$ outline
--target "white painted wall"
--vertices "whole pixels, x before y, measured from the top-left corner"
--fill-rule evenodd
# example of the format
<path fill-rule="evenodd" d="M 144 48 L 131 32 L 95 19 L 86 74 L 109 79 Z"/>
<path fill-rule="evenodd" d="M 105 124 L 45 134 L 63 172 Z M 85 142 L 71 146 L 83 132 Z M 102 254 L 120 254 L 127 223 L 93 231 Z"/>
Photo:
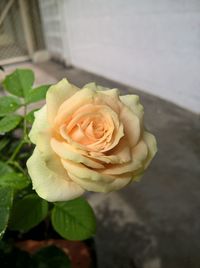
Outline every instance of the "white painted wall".
<path fill-rule="evenodd" d="M 138 88 L 171 101 L 179 105 L 195 112 L 200 112 L 200 0 L 98 0 L 60 0 L 62 21 L 65 31 L 62 37 L 64 49 L 63 53 L 66 60 L 76 66 L 112 79 Z"/>
<path fill-rule="evenodd" d="M 42 20 L 45 39 L 46 46 L 48 51 L 55 57 L 62 60 L 63 58 L 63 53 L 64 49 L 63 44 L 63 34 L 66 34 L 63 30 L 64 21 L 61 10 L 62 6 L 61 5 L 61 1 L 53 0 L 39 0 L 40 9 L 41 13 Z"/>

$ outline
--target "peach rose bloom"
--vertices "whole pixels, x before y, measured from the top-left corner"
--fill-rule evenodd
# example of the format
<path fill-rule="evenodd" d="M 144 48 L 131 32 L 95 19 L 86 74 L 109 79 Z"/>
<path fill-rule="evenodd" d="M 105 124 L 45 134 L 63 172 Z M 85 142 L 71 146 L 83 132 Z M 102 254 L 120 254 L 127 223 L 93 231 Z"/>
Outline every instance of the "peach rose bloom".
<path fill-rule="evenodd" d="M 29 135 L 30 139 L 36 146 L 34 151 L 27 163 L 28 171 L 32 180 L 33 187 L 39 196 L 49 201 L 61 201 L 73 199 L 81 195 L 86 191 L 103 192 L 108 192 L 120 189 L 131 182 L 139 179 L 142 175 L 157 151 L 155 136 L 144 130 L 143 121 L 143 108 L 139 101 L 139 97 L 135 95 L 131 95 L 119 96 L 118 89 L 109 89 L 97 86 L 93 83 L 85 85 L 82 90 L 71 84 L 66 79 L 62 79 L 58 84 L 51 86 L 47 93 L 45 106 L 35 113 L 35 120 Z"/>

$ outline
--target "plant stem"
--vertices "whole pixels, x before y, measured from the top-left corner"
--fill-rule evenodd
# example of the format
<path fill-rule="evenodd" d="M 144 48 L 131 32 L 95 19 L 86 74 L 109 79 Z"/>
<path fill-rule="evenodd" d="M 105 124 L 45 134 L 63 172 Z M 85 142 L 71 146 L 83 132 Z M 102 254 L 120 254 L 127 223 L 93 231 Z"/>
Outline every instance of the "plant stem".
<path fill-rule="evenodd" d="M 22 139 L 18 145 L 13 153 L 7 162 L 8 162 L 8 163 L 13 161 L 20 150 L 25 143 L 26 143 L 24 139 Z"/>
<path fill-rule="evenodd" d="M 15 149 L 13 153 L 9 159 L 8 159 L 7 163 L 13 163 L 13 161 L 23 146 L 23 145 L 28 143 L 28 144 L 30 143 L 29 140 L 27 132 L 27 123 L 26 118 L 27 110 L 27 106 L 28 105 L 24 104 L 24 113 L 23 128 L 23 135 L 22 139 L 18 145 Z"/>
<path fill-rule="evenodd" d="M 14 166 L 15 167 L 20 171 L 26 176 L 27 175 L 23 168 L 21 167 L 19 163 L 14 161 L 13 163 L 13 161 L 9 161 L 9 164 Z"/>
<path fill-rule="evenodd" d="M 27 123 L 26 118 L 27 110 L 27 106 L 28 105 L 24 104 L 24 117 L 23 130 L 23 134 L 25 139 L 28 139 L 27 130 Z"/>

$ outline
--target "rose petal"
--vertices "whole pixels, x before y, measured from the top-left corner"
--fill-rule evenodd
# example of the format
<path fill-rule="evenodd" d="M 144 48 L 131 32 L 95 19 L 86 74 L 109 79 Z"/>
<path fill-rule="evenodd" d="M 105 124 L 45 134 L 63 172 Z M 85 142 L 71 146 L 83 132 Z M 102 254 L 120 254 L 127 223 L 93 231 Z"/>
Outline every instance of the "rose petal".
<path fill-rule="evenodd" d="M 135 95 L 123 95 L 125 96 L 120 96 L 120 100 L 133 111 L 133 112 L 139 119 L 142 124 L 143 122 L 144 109 L 140 102 L 139 96 Z"/>
<path fill-rule="evenodd" d="M 109 107 L 104 105 L 85 104 L 80 108 L 70 117 L 69 122 L 65 125 L 66 124 L 61 125 L 60 129 L 60 133 L 63 138 L 70 144 L 74 147 L 78 149 L 89 151 L 105 152 L 110 150 L 118 144 L 120 139 L 124 136 L 123 125 L 119 122 L 117 114 Z M 87 136 L 85 134 L 82 130 L 80 126 L 77 127 L 80 121 L 88 118 L 92 123 L 92 119 L 95 119 L 95 116 L 101 116 L 101 121 L 104 121 L 104 126 L 107 130 L 105 134 L 100 138 L 95 141 L 91 139 Z"/>
<path fill-rule="evenodd" d="M 141 127 L 140 126 L 140 122 L 138 118 L 129 108 L 124 105 L 121 108 L 120 119 L 123 124 L 124 128 L 125 136 L 127 138 L 129 145 L 131 148 L 135 146 L 138 142 L 140 137 L 141 132 L 140 131 Z"/>
<path fill-rule="evenodd" d="M 69 145 L 65 142 L 60 142 L 53 138 L 51 140 L 51 145 L 53 149 L 61 158 L 66 159 L 73 161 L 77 163 L 82 163 L 88 166 L 89 167 L 97 169 L 101 168 L 105 168 L 104 167 L 103 165 L 84 156 L 78 151 L 74 148 Z"/>
<path fill-rule="evenodd" d="M 116 164 L 101 171 L 103 174 L 112 175 L 117 175 L 135 171 L 143 167 L 144 161 L 146 160 L 148 152 L 147 146 L 145 142 L 144 141 L 140 141 L 132 150 L 132 159 L 130 162 L 123 164 Z"/>
<path fill-rule="evenodd" d="M 155 137 L 150 133 L 146 131 L 144 132 L 144 136 L 143 138 L 148 148 L 148 154 L 145 164 L 145 170 L 148 167 L 151 161 L 155 155 L 157 151 L 157 143 Z"/>
<path fill-rule="evenodd" d="M 112 89 L 105 87 L 97 85 L 95 82 L 90 82 L 92 83 L 89 83 L 83 86 L 85 87 L 82 88 L 88 88 L 94 90 L 92 91 L 97 91 L 99 92 L 113 97 L 113 96 L 117 98 L 119 98 L 119 90 L 115 88 Z"/>
<path fill-rule="evenodd" d="M 45 104 L 39 111 L 38 111 L 34 113 L 35 119 L 33 124 L 32 127 L 31 131 L 29 133 L 29 137 L 32 142 L 32 143 L 36 144 L 37 142 L 38 136 L 40 132 L 45 132 L 49 129 L 49 125 L 47 119 L 47 109 Z"/>
<path fill-rule="evenodd" d="M 98 100 L 97 98 L 96 103 L 103 103 L 109 107 L 115 112 L 118 114 L 119 114 L 120 110 L 120 104 L 119 93 L 118 89 L 112 89 L 110 90 L 102 91 L 98 91 Z"/>
<path fill-rule="evenodd" d="M 69 99 L 63 102 L 58 111 L 58 113 L 55 119 L 55 129 L 58 129 L 62 123 L 63 124 L 66 120 L 70 115 L 71 115 L 78 109 L 82 106 L 89 103 L 93 103 L 93 102 L 96 92 L 93 91 L 89 89 L 82 89 L 77 92 Z"/>
<path fill-rule="evenodd" d="M 105 155 L 101 157 L 101 156 L 97 158 L 97 159 L 101 160 L 106 163 L 119 164 L 126 163 L 130 161 L 131 159 L 131 149 L 128 144 L 125 137 L 123 137 L 115 148 L 114 148 L 106 154 Z"/>
<path fill-rule="evenodd" d="M 102 86 L 96 85 L 96 83 L 89 83 L 85 85 L 84 88 L 88 88 L 94 91 L 98 92 L 98 100 L 96 100 L 98 104 L 99 103 L 101 104 L 103 103 L 108 106 L 112 108 L 116 113 L 119 113 L 119 90 L 115 88 L 114 89 L 110 89 Z"/>
<path fill-rule="evenodd" d="M 66 79 L 62 79 L 59 83 L 50 87 L 47 93 L 46 99 L 48 115 L 48 120 L 50 124 L 52 124 L 59 108 L 61 104 L 73 95 L 80 89 L 78 88 L 72 84 L 69 83 Z"/>
<path fill-rule="evenodd" d="M 80 163 L 76 163 L 72 161 L 64 159 L 61 159 L 63 166 L 68 172 L 77 176 L 82 179 L 89 179 L 95 181 L 102 181 L 109 182 L 113 180 L 114 179 L 110 176 L 105 174 L 101 174 L 101 173 L 92 169 L 91 169 Z"/>
<path fill-rule="evenodd" d="M 77 184 L 69 178 L 67 173 L 62 166 L 59 159 L 54 155 L 51 156 L 51 159 L 48 160 L 48 165 L 44 160 L 40 152 L 36 147 L 31 157 L 28 159 L 27 164 L 28 171 L 33 183 L 33 187 L 40 197 L 50 202 L 70 200 L 78 197 L 84 193 L 84 190 Z"/>
<path fill-rule="evenodd" d="M 42 152 L 43 157 L 47 157 L 47 158 L 53 153 L 54 153 L 50 145 L 51 134 L 51 130 L 49 128 L 49 124 L 47 120 L 47 110 L 45 105 L 44 107 L 35 113 L 35 120 L 33 124 L 32 128 L 29 134 L 29 136 L 32 142 L 36 144 L 38 149 L 41 153 Z"/>
<path fill-rule="evenodd" d="M 121 178 L 114 178 L 108 182 L 102 181 L 92 181 L 88 179 L 82 179 L 79 177 L 69 172 L 69 175 L 71 179 L 85 189 L 85 190 L 97 192 L 101 192 L 105 193 L 121 189 L 122 188 L 128 184 L 130 181 L 131 183 L 131 176 L 130 174 L 122 176 L 119 177 Z"/>

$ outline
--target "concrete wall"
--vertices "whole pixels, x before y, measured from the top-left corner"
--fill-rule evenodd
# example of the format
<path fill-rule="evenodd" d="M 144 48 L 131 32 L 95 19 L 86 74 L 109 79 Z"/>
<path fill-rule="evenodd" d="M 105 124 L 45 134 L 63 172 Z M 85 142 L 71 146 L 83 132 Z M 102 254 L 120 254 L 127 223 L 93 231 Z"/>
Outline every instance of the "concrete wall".
<path fill-rule="evenodd" d="M 171 101 L 179 105 L 195 112 L 200 112 L 200 0 L 194 0 L 120 0 L 62 0 L 60 2 L 62 13 L 62 21 L 65 31 L 63 35 L 63 41 L 64 49 L 63 53 L 65 60 L 76 66 L 112 79 L 138 88 Z"/>

